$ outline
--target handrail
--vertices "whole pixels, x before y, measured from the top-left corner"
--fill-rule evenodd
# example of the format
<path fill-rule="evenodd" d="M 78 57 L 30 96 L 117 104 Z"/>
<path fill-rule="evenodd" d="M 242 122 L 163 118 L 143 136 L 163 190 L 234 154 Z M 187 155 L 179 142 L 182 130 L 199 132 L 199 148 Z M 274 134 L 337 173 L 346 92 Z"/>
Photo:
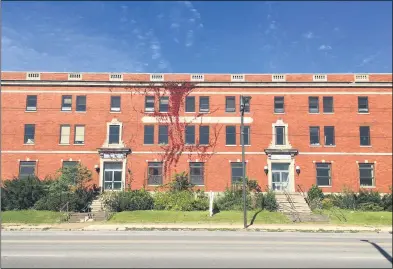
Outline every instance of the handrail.
<path fill-rule="evenodd" d="M 306 194 L 305 196 L 305 193 L 302 188 L 300 184 L 297 185 L 299 190 L 300 190 L 300 192 L 309 206 L 310 206 L 310 202 L 307 196 Z"/>
<path fill-rule="evenodd" d="M 60 209 L 60 210 L 58 211 L 63 212 L 64 208 L 66 208 L 66 212 L 68 213 L 69 211 L 69 202 L 66 202 Z"/>

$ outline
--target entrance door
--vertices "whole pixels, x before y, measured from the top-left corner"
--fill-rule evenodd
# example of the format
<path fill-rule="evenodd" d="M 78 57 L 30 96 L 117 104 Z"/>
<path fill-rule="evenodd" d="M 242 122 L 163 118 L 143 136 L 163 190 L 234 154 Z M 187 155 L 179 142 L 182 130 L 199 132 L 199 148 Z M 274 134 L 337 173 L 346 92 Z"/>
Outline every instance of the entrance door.
<path fill-rule="evenodd" d="M 282 191 L 287 190 L 288 185 L 289 181 L 289 163 L 272 163 L 272 189 L 275 191 Z"/>
<path fill-rule="evenodd" d="M 104 190 L 121 190 L 122 188 L 122 166 L 124 165 L 120 162 L 105 162 L 104 165 L 104 182 L 103 187 L 104 185 Z"/>

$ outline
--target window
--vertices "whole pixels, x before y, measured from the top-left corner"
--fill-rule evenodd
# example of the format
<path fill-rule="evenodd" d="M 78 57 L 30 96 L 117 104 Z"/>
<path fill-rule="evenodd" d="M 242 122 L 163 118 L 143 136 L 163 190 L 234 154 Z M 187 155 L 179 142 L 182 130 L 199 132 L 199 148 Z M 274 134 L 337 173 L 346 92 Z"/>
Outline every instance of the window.
<path fill-rule="evenodd" d="M 76 111 L 80 111 L 81 112 L 86 111 L 86 96 L 77 96 L 76 99 Z"/>
<path fill-rule="evenodd" d="M 235 96 L 227 96 L 226 99 L 226 112 L 236 112 L 235 103 L 236 103 L 235 98 Z"/>
<path fill-rule="evenodd" d="M 310 137 L 310 145 L 319 145 L 320 143 L 320 131 L 319 127 L 315 126 L 311 126 L 309 129 Z"/>
<path fill-rule="evenodd" d="M 365 163 L 359 163 L 359 168 L 360 182 L 360 186 L 367 187 L 373 187 L 375 182 L 374 181 L 374 166 L 373 164 Z"/>
<path fill-rule="evenodd" d="M 244 126 L 244 133 L 243 137 L 244 145 L 250 145 L 250 126 Z"/>
<path fill-rule="evenodd" d="M 70 125 L 61 125 L 60 128 L 60 144 L 69 144 L 70 142 Z"/>
<path fill-rule="evenodd" d="M 199 99 L 199 111 L 201 112 L 205 112 L 205 113 L 210 111 L 209 104 L 209 97 L 205 97 L 201 96 Z"/>
<path fill-rule="evenodd" d="M 35 95 L 28 95 L 26 99 L 26 111 L 36 111 L 37 109 L 37 96 Z"/>
<path fill-rule="evenodd" d="M 284 107 L 284 97 L 282 96 L 278 96 L 274 97 L 274 113 L 283 113 L 285 112 Z"/>
<path fill-rule="evenodd" d="M 61 110 L 64 111 L 71 111 L 72 109 L 72 96 L 70 95 L 63 95 L 62 98 L 62 106 Z"/>
<path fill-rule="evenodd" d="M 77 161 L 63 161 L 62 166 L 63 170 L 65 168 L 74 168 L 78 166 L 79 162 Z"/>
<path fill-rule="evenodd" d="M 319 98 L 317 97 L 309 97 L 309 113 L 319 113 Z"/>
<path fill-rule="evenodd" d="M 35 142 L 35 125 L 33 124 L 25 124 L 24 129 L 24 144 L 34 144 Z"/>
<path fill-rule="evenodd" d="M 154 96 L 145 96 L 145 112 L 154 112 L 155 108 L 154 107 Z"/>
<path fill-rule="evenodd" d="M 161 185 L 163 181 L 162 168 L 162 163 L 160 162 L 149 162 L 148 165 L 148 185 Z"/>
<path fill-rule="evenodd" d="M 234 126 L 226 126 L 226 145 L 236 145 L 236 127 Z"/>
<path fill-rule="evenodd" d="M 159 126 L 159 132 L 158 143 L 161 144 L 168 144 L 168 126 L 166 125 L 163 125 Z M 154 133 L 154 128 L 153 131 Z M 154 141 L 153 142 L 154 144 Z"/>
<path fill-rule="evenodd" d="M 121 110 L 121 97 L 119 96 L 111 96 L 111 106 L 110 111 L 115 112 L 120 112 Z"/>
<path fill-rule="evenodd" d="M 325 141 L 325 145 L 330 146 L 336 145 L 335 144 L 335 131 L 333 126 L 325 126 L 324 129 Z"/>
<path fill-rule="evenodd" d="M 190 183 L 194 185 L 204 185 L 204 163 L 200 163 L 192 162 L 190 164 Z"/>
<path fill-rule="evenodd" d="M 84 144 L 85 132 L 85 126 L 83 125 L 76 125 L 75 127 L 74 140 L 74 144 Z"/>
<path fill-rule="evenodd" d="M 185 112 L 195 112 L 195 97 L 193 96 L 188 96 L 186 97 Z"/>
<path fill-rule="evenodd" d="M 161 98 L 160 96 L 159 107 L 159 112 L 168 112 L 169 106 L 169 97 L 165 96 L 165 98 L 163 95 Z"/>
<path fill-rule="evenodd" d="M 109 144 L 119 144 L 120 140 L 120 125 L 110 125 L 109 128 Z"/>
<path fill-rule="evenodd" d="M 185 133 L 185 143 L 188 144 L 195 144 L 195 126 L 186 126 Z"/>
<path fill-rule="evenodd" d="M 275 129 L 275 144 L 278 145 L 285 145 L 285 127 L 283 126 L 276 126 Z"/>
<path fill-rule="evenodd" d="M 316 177 L 317 185 L 320 186 L 331 186 L 331 164 L 329 163 L 316 163 Z"/>
<path fill-rule="evenodd" d="M 326 113 L 332 113 L 334 112 L 333 107 L 333 97 L 325 97 L 327 96 L 323 97 L 323 112 Z"/>
<path fill-rule="evenodd" d="M 122 188 L 122 180 L 123 164 L 120 162 L 105 162 L 104 165 L 104 191 L 107 190 L 121 190 Z"/>
<path fill-rule="evenodd" d="M 240 110 L 241 112 L 241 107 L 243 104 L 243 99 L 244 98 L 248 98 L 248 102 L 246 103 L 244 108 L 244 112 L 249 113 L 250 111 L 250 107 L 251 97 L 249 96 L 242 96 L 244 97 L 242 98 L 240 98 Z"/>
<path fill-rule="evenodd" d="M 368 126 L 360 126 L 359 130 L 360 134 L 360 145 L 363 146 L 369 146 L 371 145 L 370 136 L 370 127 Z"/>
<path fill-rule="evenodd" d="M 20 161 L 19 168 L 19 178 L 24 178 L 32 176 L 35 176 L 36 162 L 37 161 Z"/>
<path fill-rule="evenodd" d="M 358 99 L 358 113 L 367 113 L 369 112 L 368 97 L 364 96 L 359 96 Z"/>
<path fill-rule="evenodd" d="M 145 125 L 144 128 L 144 144 L 154 144 L 154 126 L 152 125 Z"/>
<path fill-rule="evenodd" d="M 243 177 L 243 167 L 241 162 L 232 162 L 231 165 L 231 176 L 232 184 L 238 184 L 242 183 Z"/>
<path fill-rule="evenodd" d="M 199 144 L 202 145 L 208 145 L 210 141 L 209 133 L 210 129 L 209 126 L 200 126 L 199 129 L 199 136 L 200 136 L 199 140 Z"/>

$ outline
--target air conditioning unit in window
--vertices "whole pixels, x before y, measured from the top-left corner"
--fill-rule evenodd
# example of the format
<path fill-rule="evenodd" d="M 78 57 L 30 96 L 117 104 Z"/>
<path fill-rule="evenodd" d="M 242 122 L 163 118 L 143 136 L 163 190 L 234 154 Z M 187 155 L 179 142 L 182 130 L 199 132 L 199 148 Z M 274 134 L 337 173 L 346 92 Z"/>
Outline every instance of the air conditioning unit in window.
<path fill-rule="evenodd" d="M 34 139 L 28 139 L 26 143 L 27 144 L 34 144 Z"/>
<path fill-rule="evenodd" d="M 36 73 L 28 72 L 26 75 L 26 80 L 40 80 L 40 73 Z"/>

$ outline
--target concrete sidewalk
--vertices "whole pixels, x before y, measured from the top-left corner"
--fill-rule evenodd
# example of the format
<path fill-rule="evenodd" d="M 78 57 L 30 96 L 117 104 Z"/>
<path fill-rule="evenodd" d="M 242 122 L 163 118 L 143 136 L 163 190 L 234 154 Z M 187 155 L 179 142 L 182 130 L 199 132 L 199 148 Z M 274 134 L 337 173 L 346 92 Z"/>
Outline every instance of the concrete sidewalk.
<path fill-rule="evenodd" d="M 72 223 L 50 224 L 39 224 L 35 225 L 31 224 L 2 224 L 1 229 L 8 231 L 44 231 L 48 230 L 57 231 L 116 231 L 139 230 L 244 230 L 243 225 L 241 224 L 202 224 L 172 223 L 168 224 L 160 223 L 139 223 L 117 224 L 97 223 L 93 224 L 84 222 L 86 223 Z M 246 229 L 252 231 L 270 231 L 275 232 L 279 231 L 308 232 L 373 232 L 392 233 L 392 226 L 354 226 L 323 224 L 259 224 L 250 226 Z"/>

